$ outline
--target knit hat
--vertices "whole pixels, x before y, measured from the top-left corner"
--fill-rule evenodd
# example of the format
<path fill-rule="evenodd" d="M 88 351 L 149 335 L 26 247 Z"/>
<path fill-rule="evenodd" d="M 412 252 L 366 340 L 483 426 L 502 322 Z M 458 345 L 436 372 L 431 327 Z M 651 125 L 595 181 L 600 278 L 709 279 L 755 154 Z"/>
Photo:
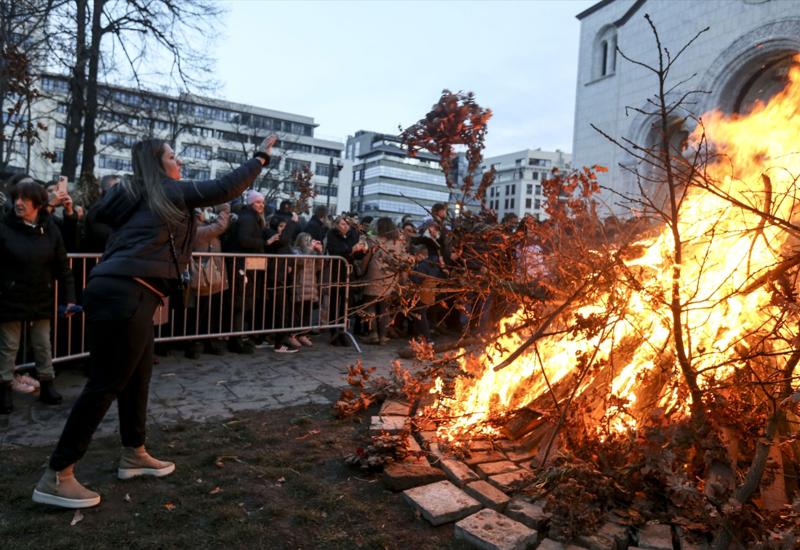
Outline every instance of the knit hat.
<path fill-rule="evenodd" d="M 264 201 L 264 195 L 257 191 L 253 190 L 249 190 L 246 196 L 246 204 L 251 205 L 258 200 Z"/>

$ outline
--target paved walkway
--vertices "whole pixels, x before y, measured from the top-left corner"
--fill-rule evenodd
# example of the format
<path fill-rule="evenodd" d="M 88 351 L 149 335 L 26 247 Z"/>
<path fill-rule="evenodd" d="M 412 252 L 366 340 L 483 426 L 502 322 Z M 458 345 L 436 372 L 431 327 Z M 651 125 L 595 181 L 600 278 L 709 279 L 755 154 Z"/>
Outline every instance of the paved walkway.
<path fill-rule="evenodd" d="M 223 356 L 202 355 L 198 360 L 188 360 L 177 350 L 169 357 L 159 357 L 160 364 L 155 365 L 151 384 L 149 410 L 150 426 L 187 420 L 202 421 L 214 418 L 227 418 L 242 410 L 267 410 L 303 404 L 333 404 L 346 384 L 347 367 L 361 358 L 365 367 L 377 367 L 376 374 L 388 376 L 402 341 L 396 341 L 385 347 L 362 346 L 363 354 L 358 354 L 352 347 L 344 348 L 328 346 L 324 335 L 316 338 L 313 346 L 294 354 L 276 354 L 271 347 L 257 350 L 254 355 L 240 355 L 229 353 Z M 85 379 L 78 370 L 64 369 L 56 378 L 56 387 L 65 397 L 61 406 L 47 406 L 39 402 L 33 396 L 15 393 L 13 414 L 0 416 L 0 451 L 6 451 L 15 446 L 36 446 L 56 443 L 73 403 L 83 386 Z M 96 435 L 100 436 L 118 433 L 118 415 L 113 404 Z"/>

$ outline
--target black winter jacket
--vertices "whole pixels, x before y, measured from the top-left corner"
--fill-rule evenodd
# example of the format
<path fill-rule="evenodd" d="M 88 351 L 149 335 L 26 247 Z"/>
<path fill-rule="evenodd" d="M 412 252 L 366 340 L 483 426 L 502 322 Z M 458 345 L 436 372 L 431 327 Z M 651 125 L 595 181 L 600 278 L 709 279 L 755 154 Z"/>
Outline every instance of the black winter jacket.
<path fill-rule="evenodd" d="M 323 242 L 327 234 L 328 229 L 318 217 L 314 216 L 309 221 L 306 225 L 304 229 L 305 232 L 310 234 L 313 239 Z"/>
<path fill-rule="evenodd" d="M 298 224 L 289 218 L 278 240 L 271 244 L 265 246 L 265 252 L 269 254 L 290 256 L 294 254 L 292 247 L 292 235 L 296 233 Z M 292 271 L 297 262 L 286 258 L 278 258 L 270 260 L 267 271 L 268 280 L 282 282 L 288 279 L 292 280 Z M 267 238 L 270 238 L 276 234 L 276 231 L 267 228 Z"/>
<path fill-rule="evenodd" d="M 112 233 L 107 242 L 104 254 L 99 264 L 93 268 L 91 276 L 119 276 L 138 277 L 167 280 L 177 280 L 180 276 L 173 259 L 170 244 L 170 230 L 174 237 L 178 263 L 182 270 L 189 263 L 192 252 L 196 221 L 191 212 L 192 208 L 210 206 L 229 201 L 247 189 L 260 173 L 262 166 L 258 159 L 252 159 L 232 172 L 216 180 L 206 181 L 180 181 L 168 180 L 164 182 L 167 197 L 187 215 L 187 221 L 169 227 L 152 212 L 144 199 L 136 200 L 120 185 L 113 187 L 102 197 L 94 220 L 111 226 Z"/>
<path fill-rule="evenodd" d="M 328 255 L 339 256 L 345 258 L 347 262 L 351 264 L 359 257 L 363 257 L 363 253 L 353 254 L 353 247 L 360 241 L 360 234 L 355 228 L 351 227 L 346 236 L 342 236 L 338 229 L 335 228 L 328 231 L 326 243 L 326 251 Z M 334 263 L 332 279 L 339 282 L 343 282 L 347 277 L 347 272 L 345 267 Z"/>
<path fill-rule="evenodd" d="M 233 228 L 229 247 L 231 252 L 238 252 L 256 254 L 263 254 L 265 249 L 266 230 L 263 218 L 250 207 L 246 206 L 239 211 L 237 221 Z"/>
<path fill-rule="evenodd" d="M 7 211 L 0 225 L 0 322 L 29 321 L 51 318 L 54 313 L 54 280 L 59 282 L 60 298 L 63 303 L 75 303 L 75 292 L 73 277 L 70 270 L 62 237 L 53 219 L 47 213 L 40 216 L 35 227 L 28 226 L 12 211 Z"/>

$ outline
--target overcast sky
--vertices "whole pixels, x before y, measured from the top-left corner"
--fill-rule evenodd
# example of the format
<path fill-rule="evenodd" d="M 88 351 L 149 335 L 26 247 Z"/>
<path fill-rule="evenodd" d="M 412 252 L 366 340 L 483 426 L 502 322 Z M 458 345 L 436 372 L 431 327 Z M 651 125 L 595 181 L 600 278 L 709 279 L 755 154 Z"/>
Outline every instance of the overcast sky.
<path fill-rule="evenodd" d="M 229 2 L 222 36 L 215 36 L 210 46 L 218 60 L 216 78 L 224 84 L 219 95 L 225 99 L 313 117 L 318 125 L 316 136 L 341 141 L 359 129 L 397 134 L 398 125 L 409 126 L 427 113 L 444 88 L 475 92 L 478 103 L 493 110 L 487 141 L 487 156 L 536 147 L 571 151 L 579 27 L 574 15 L 594 4 L 596 0 L 460 1 L 402 1 L 396 0 L 350 1 L 271 1 L 241 0 Z"/>

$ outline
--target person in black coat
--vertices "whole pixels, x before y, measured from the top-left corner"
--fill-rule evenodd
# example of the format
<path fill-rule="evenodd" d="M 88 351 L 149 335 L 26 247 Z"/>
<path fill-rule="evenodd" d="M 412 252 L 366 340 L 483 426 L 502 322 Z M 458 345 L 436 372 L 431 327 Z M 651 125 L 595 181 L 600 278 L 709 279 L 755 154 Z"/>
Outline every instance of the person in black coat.
<path fill-rule="evenodd" d="M 315 207 L 313 216 L 306 225 L 303 231 L 311 235 L 312 239 L 320 242 L 324 242 L 328 231 L 328 209 L 325 205 L 320 205 Z"/>
<path fill-rule="evenodd" d="M 117 473 L 121 480 L 143 475 L 161 477 L 173 473 L 175 464 L 152 458 L 145 449 L 147 403 L 153 360 L 154 333 L 153 314 L 162 300 L 178 286 L 191 258 L 196 221 L 191 209 L 229 201 L 249 187 L 269 161 L 269 154 L 276 139 L 274 135 L 264 140 L 255 157 L 220 179 L 202 182 L 180 181 L 181 163 L 170 146 L 162 140 L 150 139 L 136 143 L 132 150 L 133 177 L 114 187 L 103 197 L 97 216 L 98 221 L 109 224 L 113 229 L 101 261 L 92 271 L 84 296 L 91 362 L 88 381 L 74 405 L 46 470 L 33 492 L 33 501 L 68 508 L 83 508 L 99 504 L 101 496 L 79 484 L 74 475 L 74 465 L 85 453 L 95 431 L 114 400 L 118 401 L 120 433 L 123 450 Z"/>
<path fill-rule="evenodd" d="M 332 229 L 328 231 L 326 242 L 326 254 L 343 257 L 346 262 L 335 262 L 328 268 L 323 271 L 323 278 L 331 285 L 329 303 L 329 323 L 347 323 L 344 317 L 347 295 L 347 264 L 352 265 L 355 259 L 367 252 L 367 243 L 360 240 L 360 235 L 357 227 L 351 224 L 347 217 L 339 215 L 334 222 Z M 331 329 L 331 345 L 348 345 L 342 329 Z"/>
<path fill-rule="evenodd" d="M 267 265 L 267 284 L 268 294 L 266 301 L 269 307 L 267 321 L 272 329 L 288 328 L 291 324 L 294 301 L 293 273 L 297 262 L 285 257 L 294 255 L 292 247 L 292 236 L 297 232 L 298 216 L 295 212 L 288 219 L 283 216 L 274 215 L 270 220 L 269 227 L 267 231 L 266 253 L 283 256 L 279 258 L 269 258 Z M 284 332 L 274 334 L 274 351 L 280 353 L 295 353 L 301 346 L 294 337 Z"/>
<path fill-rule="evenodd" d="M 10 202 L 5 206 L 6 211 L 0 224 L 0 414 L 9 414 L 12 410 L 12 386 L 15 362 L 20 344 L 23 324 L 27 322 L 40 386 L 40 401 L 49 404 L 59 404 L 62 399 L 52 384 L 55 376 L 51 355 L 50 320 L 54 312 L 55 280 L 59 283 L 58 291 L 61 301 L 73 306 L 75 301 L 74 281 L 70 270 L 62 237 L 56 225 L 46 210 L 47 194 L 44 188 L 30 178 L 22 178 L 10 189 Z"/>
<path fill-rule="evenodd" d="M 249 270 L 247 260 L 243 256 L 229 259 L 227 268 L 233 275 L 233 282 L 230 286 L 228 303 L 232 305 L 231 328 L 232 332 L 240 332 L 248 328 L 252 331 L 263 329 L 263 292 L 265 277 L 263 263 L 260 269 L 253 269 L 257 266 L 251 262 Z M 264 194 L 251 189 L 246 195 L 245 204 L 238 212 L 236 224 L 232 224 L 227 241 L 226 252 L 246 254 L 264 254 L 267 236 L 266 222 L 264 216 L 266 206 Z M 228 340 L 228 349 L 236 353 L 252 354 L 254 350 L 253 342 L 235 335 Z"/>

